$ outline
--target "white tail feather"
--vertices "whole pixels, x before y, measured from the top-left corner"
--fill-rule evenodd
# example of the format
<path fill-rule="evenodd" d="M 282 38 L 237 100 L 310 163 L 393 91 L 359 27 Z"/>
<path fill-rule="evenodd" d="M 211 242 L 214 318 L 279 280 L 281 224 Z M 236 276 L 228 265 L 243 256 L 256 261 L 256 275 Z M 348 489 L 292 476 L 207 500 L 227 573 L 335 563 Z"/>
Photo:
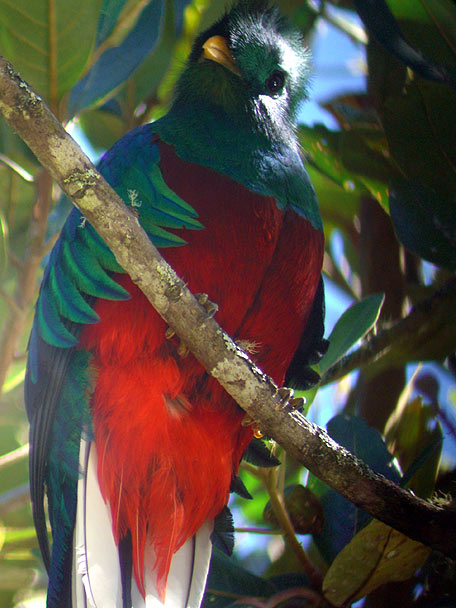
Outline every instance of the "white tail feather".
<path fill-rule="evenodd" d="M 80 451 L 80 464 L 82 475 L 78 483 L 78 492 L 77 515 L 74 536 L 73 577 L 73 608 L 122 608 L 122 593 L 121 574 L 117 548 L 112 531 L 112 522 L 110 509 L 102 497 L 97 478 L 97 456 L 94 444 L 82 439 Z M 212 522 L 206 522 L 194 537 L 188 540 L 173 557 L 168 578 L 165 605 L 161 602 L 156 591 L 155 578 L 153 570 L 154 556 L 152 547 L 147 543 L 145 558 L 145 580 L 146 598 L 142 598 L 133 576 L 131 594 L 133 608 L 199 608 L 204 592 L 211 554 L 211 542 Z"/>

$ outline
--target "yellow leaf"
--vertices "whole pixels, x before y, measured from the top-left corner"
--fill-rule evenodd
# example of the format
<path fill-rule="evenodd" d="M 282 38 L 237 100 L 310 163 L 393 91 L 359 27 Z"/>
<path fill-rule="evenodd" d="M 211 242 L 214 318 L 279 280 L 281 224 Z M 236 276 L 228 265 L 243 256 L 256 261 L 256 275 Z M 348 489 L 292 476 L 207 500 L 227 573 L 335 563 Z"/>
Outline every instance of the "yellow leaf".
<path fill-rule="evenodd" d="M 373 520 L 355 536 L 352 540 L 336 557 L 326 575 L 323 584 L 323 592 L 326 598 L 335 606 L 342 606 L 358 600 L 385 583 L 406 580 L 412 576 L 416 570 L 422 566 L 430 553 L 430 549 L 377 520 Z"/>

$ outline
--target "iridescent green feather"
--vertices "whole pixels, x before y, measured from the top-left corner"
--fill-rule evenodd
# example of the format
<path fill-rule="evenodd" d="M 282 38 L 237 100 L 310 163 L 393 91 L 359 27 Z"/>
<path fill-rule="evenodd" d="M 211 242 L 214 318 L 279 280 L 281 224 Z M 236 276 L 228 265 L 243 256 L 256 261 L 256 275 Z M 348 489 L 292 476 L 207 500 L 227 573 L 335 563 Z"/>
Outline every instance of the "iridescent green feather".
<path fill-rule="evenodd" d="M 55 264 L 50 267 L 49 278 L 49 285 L 52 292 L 61 294 L 61 297 L 56 300 L 57 308 L 61 316 L 77 323 L 93 323 L 98 321 L 99 317 L 93 310 L 67 275 L 63 273 L 61 264 Z"/>
<path fill-rule="evenodd" d="M 116 300 L 128 299 L 129 293 L 115 281 L 111 273 L 123 273 L 124 271 L 100 236 L 77 210 L 73 209 L 69 216 L 51 256 L 50 264 L 44 278 L 39 302 L 37 306 L 37 325 L 40 336 L 50 345 L 65 348 L 77 344 L 77 338 L 67 329 L 65 320 L 81 324 L 97 322 L 98 317 L 92 308 L 92 301 L 97 298 Z M 129 134 L 102 159 L 99 169 L 128 206 L 133 206 L 137 212 L 139 220 L 152 242 L 158 247 L 180 246 L 186 244 L 185 240 L 173 231 L 181 229 L 203 229 L 194 209 L 178 196 L 166 185 L 158 165 L 160 158 L 158 147 L 152 140 L 153 135 L 150 127 L 143 127 Z"/>

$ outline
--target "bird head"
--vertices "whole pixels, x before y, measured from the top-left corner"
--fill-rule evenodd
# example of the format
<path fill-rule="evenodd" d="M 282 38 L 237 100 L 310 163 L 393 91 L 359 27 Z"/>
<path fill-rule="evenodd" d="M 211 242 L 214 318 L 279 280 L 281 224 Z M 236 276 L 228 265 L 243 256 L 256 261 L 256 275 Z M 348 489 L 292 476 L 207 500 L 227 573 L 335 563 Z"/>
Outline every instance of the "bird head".
<path fill-rule="evenodd" d="M 176 99 L 187 104 L 194 104 L 196 108 L 208 105 L 226 116 L 234 126 L 247 123 L 257 131 L 263 132 L 268 138 L 289 137 L 294 128 L 296 113 L 299 103 L 305 96 L 309 62 L 309 55 L 304 45 L 301 33 L 293 27 L 280 15 L 275 7 L 270 7 L 264 0 L 242 0 L 211 27 L 196 38 L 185 70 L 178 83 Z"/>

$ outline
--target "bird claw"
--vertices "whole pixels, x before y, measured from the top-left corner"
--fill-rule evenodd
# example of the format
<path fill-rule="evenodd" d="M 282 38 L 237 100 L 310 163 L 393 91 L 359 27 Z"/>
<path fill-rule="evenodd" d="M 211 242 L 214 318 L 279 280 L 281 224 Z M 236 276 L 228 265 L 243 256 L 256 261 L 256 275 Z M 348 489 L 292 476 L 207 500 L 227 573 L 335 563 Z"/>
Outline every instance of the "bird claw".
<path fill-rule="evenodd" d="M 277 390 L 275 397 L 278 402 L 274 409 L 277 411 L 281 411 L 287 408 L 293 411 L 294 410 L 299 409 L 303 407 L 305 403 L 305 399 L 302 397 L 294 397 L 294 390 L 290 388 L 286 387 L 282 387 Z"/>
<path fill-rule="evenodd" d="M 172 328 L 168 326 L 165 332 L 165 338 L 169 340 L 175 336 L 175 332 Z"/>
<path fill-rule="evenodd" d="M 259 429 L 258 425 L 255 420 L 251 418 L 247 413 L 242 420 L 240 425 L 244 427 L 251 426 L 253 427 L 253 434 L 255 438 L 260 439 L 264 437 L 264 435 L 260 429 Z"/>
<path fill-rule="evenodd" d="M 177 353 L 181 358 L 183 358 L 187 357 L 190 351 L 190 350 L 185 342 L 178 338 Z M 168 328 L 165 331 L 165 337 L 167 340 L 171 340 L 176 334 L 174 330 L 170 327 L 166 327 Z"/>
<path fill-rule="evenodd" d="M 177 348 L 177 353 L 181 358 L 185 358 L 189 355 L 190 350 L 186 343 L 181 340 L 180 340 L 179 344 Z"/>
<path fill-rule="evenodd" d="M 206 319 L 210 319 L 214 317 L 218 310 L 218 305 L 210 300 L 209 299 L 207 294 L 203 293 L 195 294 L 195 296 L 199 304 L 203 307 L 206 312 Z"/>

